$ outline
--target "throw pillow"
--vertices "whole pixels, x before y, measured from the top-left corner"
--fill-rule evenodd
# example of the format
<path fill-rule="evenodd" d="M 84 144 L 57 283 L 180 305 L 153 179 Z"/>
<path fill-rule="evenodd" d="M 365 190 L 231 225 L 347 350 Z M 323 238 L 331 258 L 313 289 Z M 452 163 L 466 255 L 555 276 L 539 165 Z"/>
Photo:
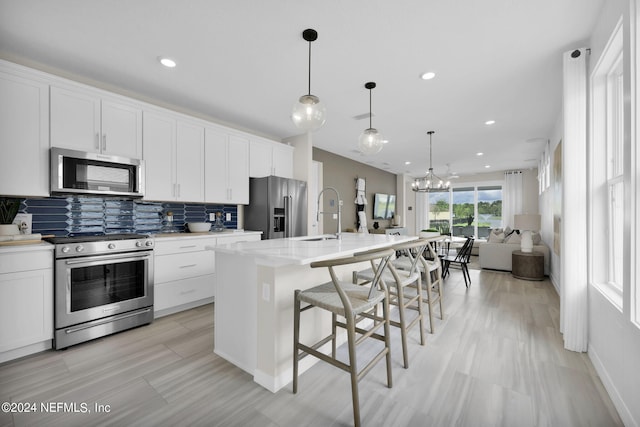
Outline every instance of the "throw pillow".
<path fill-rule="evenodd" d="M 504 243 L 513 244 L 520 244 L 521 242 L 521 236 L 519 233 L 513 232 L 505 239 Z"/>
<path fill-rule="evenodd" d="M 504 230 L 504 232 L 505 236 L 509 236 L 509 235 L 514 232 L 513 231 L 508 225 Z"/>
<path fill-rule="evenodd" d="M 501 233 L 497 234 L 492 232 L 488 237 L 487 242 L 490 243 L 503 243 L 505 238 L 505 237 L 504 233 Z"/>

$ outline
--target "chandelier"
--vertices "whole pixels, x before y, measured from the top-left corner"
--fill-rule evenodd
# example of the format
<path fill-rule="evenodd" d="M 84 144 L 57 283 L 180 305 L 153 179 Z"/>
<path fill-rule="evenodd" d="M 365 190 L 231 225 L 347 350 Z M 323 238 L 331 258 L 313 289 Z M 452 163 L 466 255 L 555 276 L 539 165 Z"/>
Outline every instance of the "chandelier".
<path fill-rule="evenodd" d="M 434 192 L 445 191 L 449 189 L 450 183 L 449 181 L 445 181 L 436 175 L 434 174 L 432 164 L 432 136 L 436 131 L 428 131 L 430 147 L 429 148 L 429 168 L 426 176 L 420 178 L 416 178 L 412 184 L 412 190 L 416 192 Z"/>

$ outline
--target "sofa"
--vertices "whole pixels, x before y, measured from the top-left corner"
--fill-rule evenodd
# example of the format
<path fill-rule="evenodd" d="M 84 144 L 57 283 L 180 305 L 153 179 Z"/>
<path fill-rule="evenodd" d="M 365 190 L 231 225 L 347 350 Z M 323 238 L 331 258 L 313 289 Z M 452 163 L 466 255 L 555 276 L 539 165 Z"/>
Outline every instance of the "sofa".
<path fill-rule="evenodd" d="M 521 245 L 520 236 L 517 232 L 512 232 L 507 229 L 505 231 L 499 230 L 491 232 L 486 242 L 480 243 L 478 246 L 479 264 L 481 268 L 508 271 L 512 271 L 512 253 L 517 250 L 520 250 Z M 541 240 L 539 235 L 534 234 L 533 239 L 534 242 L 533 251 L 544 253 L 544 274 L 549 276 L 550 268 L 550 252 L 548 247 Z"/>

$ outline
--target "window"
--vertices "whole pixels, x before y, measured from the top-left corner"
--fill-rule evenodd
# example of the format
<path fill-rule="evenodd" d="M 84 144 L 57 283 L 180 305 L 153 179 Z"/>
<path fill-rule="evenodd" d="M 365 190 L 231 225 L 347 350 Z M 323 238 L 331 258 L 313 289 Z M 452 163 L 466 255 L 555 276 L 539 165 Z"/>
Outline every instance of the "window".
<path fill-rule="evenodd" d="M 487 186 L 485 187 L 478 187 L 477 190 L 477 238 L 487 238 L 492 228 L 500 228 L 502 223 L 502 186 Z"/>
<path fill-rule="evenodd" d="M 454 188 L 452 192 L 452 227 L 453 225 L 452 234 L 454 236 L 462 236 L 460 237 L 470 236 L 475 234 L 475 189 L 472 187 L 468 188 Z"/>
<path fill-rule="evenodd" d="M 624 229 L 624 171 L 624 97 L 623 38 L 622 21 L 620 21 L 593 70 L 590 80 L 591 92 L 591 118 L 592 128 L 589 143 L 590 174 L 589 179 L 589 282 L 622 312 L 623 306 L 625 240 Z"/>
<path fill-rule="evenodd" d="M 491 229 L 501 227 L 502 217 L 502 185 L 475 185 L 473 186 L 454 188 L 448 191 L 429 193 L 428 202 L 428 220 L 429 228 L 438 230 L 443 234 L 450 234 L 454 236 L 476 236 L 476 238 L 487 238 Z"/>
<path fill-rule="evenodd" d="M 623 232 L 624 216 L 624 183 L 623 179 L 624 167 L 623 161 L 624 151 L 624 135 L 623 72 L 622 55 L 620 54 L 615 62 L 611 71 L 607 77 L 607 125 L 608 133 L 606 142 L 607 154 L 608 215 L 610 234 L 608 245 L 608 282 L 622 293 L 623 281 L 623 242 L 624 236 Z"/>
<path fill-rule="evenodd" d="M 449 191 L 443 191 L 441 192 L 429 193 L 428 204 L 429 202 L 428 219 L 429 229 L 433 229 L 437 230 L 442 234 L 450 234 L 450 205 L 449 201 L 450 195 Z"/>

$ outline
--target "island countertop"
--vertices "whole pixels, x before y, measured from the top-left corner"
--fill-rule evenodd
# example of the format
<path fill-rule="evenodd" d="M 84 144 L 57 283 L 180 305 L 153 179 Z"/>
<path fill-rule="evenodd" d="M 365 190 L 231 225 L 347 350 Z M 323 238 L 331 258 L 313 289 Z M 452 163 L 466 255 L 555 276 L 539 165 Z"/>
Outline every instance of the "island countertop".
<path fill-rule="evenodd" d="M 258 264 L 271 266 L 292 265 L 307 265 L 313 262 L 352 255 L 353 253 L 387 247 L 394 244 L 412 240 L 418 237 L 411 236 L 353 233 L 342 233 L 342 239 L 335 239 L 334 235 L 308 236 L 247 242 L 242 242 L 226 245 L 217 246 L 214 250 L 218 252 L 246 257 L 247 256 L 253 257 Z M 327 240 L 318 240 L 324 238 Z"/>

